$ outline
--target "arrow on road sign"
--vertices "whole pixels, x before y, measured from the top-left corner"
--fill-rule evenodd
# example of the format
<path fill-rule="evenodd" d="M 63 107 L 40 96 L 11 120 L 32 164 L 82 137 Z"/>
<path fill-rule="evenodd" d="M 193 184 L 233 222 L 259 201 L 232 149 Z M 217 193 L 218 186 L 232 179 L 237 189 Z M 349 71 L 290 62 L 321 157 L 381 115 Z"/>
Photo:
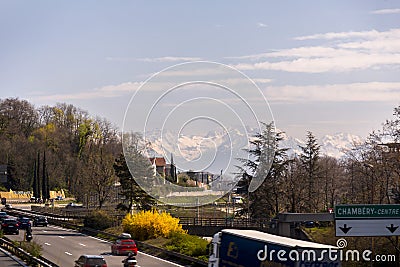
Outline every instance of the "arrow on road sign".
<path fill-rule="evenodd" d="M 347 224 L 344 224 L 344 227 L 338 227 L 344 232 L 342 233 L 347 234 L 348 231 L 349 233 L 349 230 L 353 227 L 347 227 Z"/>
<path fill-rule="evenodd" d="M 392 233 L 394 233 L 397 229 L 398 228 L 400 227 L 398 226 L 395 227 L 392 223 L 389 228 L 389 226 L 385 227 Z"/>

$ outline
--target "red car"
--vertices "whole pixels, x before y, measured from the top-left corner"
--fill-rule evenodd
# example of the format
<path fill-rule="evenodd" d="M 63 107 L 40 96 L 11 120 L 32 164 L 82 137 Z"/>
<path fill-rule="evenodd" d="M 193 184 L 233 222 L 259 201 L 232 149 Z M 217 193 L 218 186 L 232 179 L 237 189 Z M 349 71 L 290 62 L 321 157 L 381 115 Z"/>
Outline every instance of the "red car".
<path fill-rule="evenodd" d="M 117 239 L 113 245 L 112 243 L 111 249 L 111 253 L 114 255 L 121 255 L 125 254 L 126 255 L 130 253 L 133 253 L 133 255 L 137 256 L 138 249 L 134 240 L 130 239 Z"/>

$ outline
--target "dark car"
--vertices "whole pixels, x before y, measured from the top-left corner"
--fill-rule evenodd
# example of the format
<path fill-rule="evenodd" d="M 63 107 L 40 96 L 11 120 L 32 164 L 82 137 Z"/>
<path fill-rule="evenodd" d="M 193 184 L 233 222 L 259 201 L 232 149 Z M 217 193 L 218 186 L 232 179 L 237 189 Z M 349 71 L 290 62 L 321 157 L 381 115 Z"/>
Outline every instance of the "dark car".
<path fill-rule="evenodd" d="M 4 221 L 3 220 L 8 218 L 9 217 L 6 212 L 0 212 L 0 222 Z"/>
<path fill-rule="evenodd" d="M 4 234 L 9 233 L 14 234 L 14 233 L 18 235 L 19 233 L 19 223 L 17 220 L 13 219 L 4 219 L 2 223 L 1 224 L 1 228 Z"/>
<path fill-rule="evenodd" d="M 34 227 L 39 226 L 43 226 L 47 227 L 48 223 L 47 218 L 44 216 L 36 216 L 33 221 L 33 225 Z"/>
<path fill-rule="evenodd" d="M 313 221 L 306 221 L 304 224 L 306 228 L 312 228 L 316 226 L 315 222 Z"/>
<path fill-rule="evenodd" d="M 26 229 L 31 228 L 31 222 L 29 218 L 21 217 L 23 218 L 18 218 L 19 226 L 20 229 Z"/>
<path fill-rule="evenodd" d="M 107 267 L 106 261 L 105 260 L 103 256 L 97 255 L 81 255 L 75 262 L 75 267 Z"/>

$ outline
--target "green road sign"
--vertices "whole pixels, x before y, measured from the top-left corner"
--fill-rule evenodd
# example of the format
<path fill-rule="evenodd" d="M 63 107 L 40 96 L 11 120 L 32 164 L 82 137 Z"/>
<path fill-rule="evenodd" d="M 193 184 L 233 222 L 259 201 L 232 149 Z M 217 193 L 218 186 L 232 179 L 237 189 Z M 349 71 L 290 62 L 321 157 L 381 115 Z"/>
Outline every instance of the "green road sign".
<path fill-rule="evenodd" d="M 351 205 L 335 205 L 335 219 L 345 218 L 349 219 L 350 218 L 358 219 L 365 218 L 400 218 L 400 204 L 355 204 Z"/>

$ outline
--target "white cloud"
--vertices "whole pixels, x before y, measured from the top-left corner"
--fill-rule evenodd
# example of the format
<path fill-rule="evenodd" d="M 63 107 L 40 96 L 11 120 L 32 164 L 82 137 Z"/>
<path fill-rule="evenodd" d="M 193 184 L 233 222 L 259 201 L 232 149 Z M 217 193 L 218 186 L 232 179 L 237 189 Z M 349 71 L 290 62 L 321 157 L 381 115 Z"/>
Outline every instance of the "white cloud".
<path fill-rule="evenodd" d="M 199 61 L 202 59 L 198 57 L 181 57 L 165 56 L 167 57 L 149 58 L 142 58 L 138 59 L 139 61 L 150 62 L 173 62 L 190 61 Z"/>
<path fill-rule="evenodd" d="M 340 49 L 328 47 L 318 46 L 311 47 L 302 47 L 280 50 L 276 51 L 267 53 L 263 53 L 238 57 L 235 59 L 242 59 L 259 60 L 269 58 L 292 58 L 301 57 L 305 58 L 326 57 L 332 57 L 340 55 L 343 56 L 347 56 L 352 52 L 344 49 Z"/>
<path fill-rule="evenodd" d="M 354 52 L 347 56 L 326 57 L 314 58 L 306 57 L 308 58 L 298 58 L 294 60 L 288 61 L 270 62 L 266 61 L 252 64 L 238 64 L 234 66 L 241 70 L 274 70 L 290 72 L 316 73 L 331 72 L 342 72 L 360 69 L 366 69 L 374 67 L 378 67 L 384 65 L 400 65 L 400 54 L 367 54 Z"/>
<path fill-rule="evenodd" d="M 181 62 L 194 61 L 198 61 L 203 60 L 199 57 L 180 57 L 168 56 L 164 56 L 166 57 L 150 58 L 144 58 L 124 57 L 106 57 L 106 60 L 111 61 L 127 62 L 132 61 L 152 62 L 162 63 L 163 62 Z"/>
<path fill-rule="evenodd" d="M 305 40 L 324 39 L 328 40 L 335 39 L 339 39 L 360 38 L 374 38 L 378 37 L 382 35 L 382 32 L 380 32 L 376 30 L 372 30 L 368 31 L 364 31 L 358 32 L 354 31 L 344 32 L 333 32 L 318 34 L 303 36 L 295 37 L 294 40 L 298 40 L 301 41 Z M 389 32 L 383 32 L 385 34 Z M 400 29 L 395 29 L 398 30 Z"/>
<path fill-rule="evenodd" d="M 264 93 L 268 101 L 275 102 L 294 102 L 317 101 L 337 102 L 342 101 L 359 101 L 363 102 L 368 101 L 393 102 L 393 100 L 398 100 L 400 95 L 400 82 L 369 82 L 367 83 L 333 84 L 319 85 L 295 86 L 296 85 L 278 86 L 270 86 L 265 89 Z"/>
<path fill-rule="evenodd" d="M 269 83 L 273 82 L 273 79 L 261 78 L 255 78 L 253 79 L 252 77 L 252 80 L 256 83 Z"/>
<path fill-rule="evenodd" d="M 261 28 L 265 28 L 269 26 L 263 23 L 259 22 L 257 23 L 257 27 Z"/>
<path fill-rule="evenodd" d="M 370 13 L 372 14 L 400 14 L 400 8 L 396 8 L 398 9 L 385 9 L 375 10 Z"/>
<path fill-rule="evenodd" d="M 245 70 L 277 70 L 291 72 L 318 73 L 327 72 L 339 72 L 350 71 L 360 69 L 379 68 L 385 65 L 397 66 L 400 65 L 400 29 L 392 29 L 385 32 L 372 31 L 328 33 L 297 37 L 297 40 L 322 39 L 340 39 L 332 44 L 324 45 L 298 47 L 265 53 L 237 57 L 236 59 L 245 60 L 257 61 L 259 62 L 241 63 L 235 65 L 238 69 Z M 276 60 L 264 60 L 272 58 Z"/>
<path fill-rule="evenodd" d="M 96 88 L 92 90 L 81 92 L 62 94 L 58 94 L 36 95 L 31 98 L 35 100 L 48 101 L 61 101 L 74 100 L 93 99 L 104 98 L 117 97 L 122 96 L 135 91 L 142 84 L 139 82 L 128 82 L 117 85 L 110 85 L 99 88 Z"/>
<path fill-rule="evenodd" d="M 106 60 L 109 61 L 123 62 L 136 61 L 137 61 L 137 59 L 132 57 L 106 57 Z"/>

